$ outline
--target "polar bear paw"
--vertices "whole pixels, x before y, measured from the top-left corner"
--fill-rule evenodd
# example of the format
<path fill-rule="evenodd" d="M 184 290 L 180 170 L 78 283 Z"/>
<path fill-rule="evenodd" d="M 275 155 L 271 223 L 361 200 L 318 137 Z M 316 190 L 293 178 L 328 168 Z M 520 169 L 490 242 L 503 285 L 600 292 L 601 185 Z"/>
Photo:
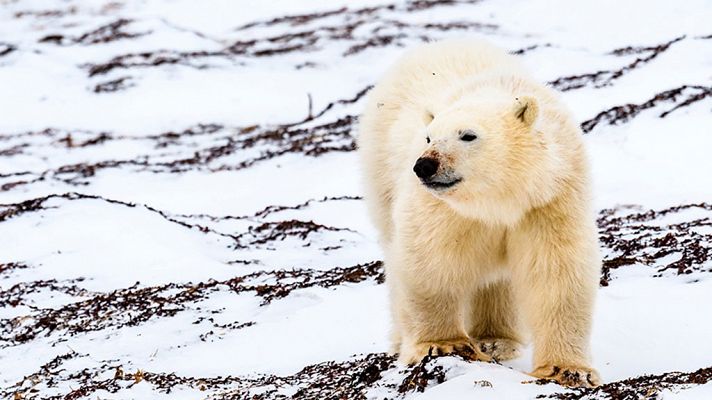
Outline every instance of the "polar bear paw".
<path fill-rule="evenodd" d="M 484 338 L 475 340 L 480 351 L 488 355 L 496 361 L 502 361 L 516 358 L 520 355 L 518 342 L 510 339 L 500 338 Z"/>
<path fill-rule="evenodd" d="M 547 365 L 535 369 L 531 375 L 537 378 L 554 381 L 562 386 L 573 387 L 583 387 L 590 388 L 598 386 L 602 383 L 596 370 L 588 367 L 574 366 L 563 366 Z"/>
<path fill-rule="evenodd" d="M 435 341 L 420 342 L 413 345 L 402 345 L 401 351 L 399 359 L 406 364 L 411 365 L 418 363 L 427 356 L 434 356 L 457 355 L 469 360 L 476 361 L 492 361 L 492 357 L 484 353 L 476 346 L 472 342 L 469 338 L 460 338 L 458 339 Z"/>

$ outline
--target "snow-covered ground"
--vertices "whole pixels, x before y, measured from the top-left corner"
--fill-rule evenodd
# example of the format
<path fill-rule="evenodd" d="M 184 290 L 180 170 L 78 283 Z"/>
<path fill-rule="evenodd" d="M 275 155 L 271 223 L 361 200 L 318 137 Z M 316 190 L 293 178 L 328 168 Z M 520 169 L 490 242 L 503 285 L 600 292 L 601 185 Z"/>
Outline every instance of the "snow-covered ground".
<path fill-rule="evenodd" d="M 405 398 L 440 399 L 621 398 L 712 399 L 712 102 L 712 8 L 709 1 L 493 1 L 369 1 L 0 0 L 0 399 L 314 399 Z M 362 201 L 353 137 L 364 94 L 405 47 L 425 40 L 480 35 L 521 56 L 536 76 L 559 90 L 582 124 L 592 161 L 604 263 L 593 334 L 593 361 L 607 384 L 595 390 L 571 390 L 529 378 L 531 352 L 504 364 L 469 363 L 451 356 L 428 360 L 413 368 L 400 368 L 388 354 L 388 314 L 380 251 Z"/>

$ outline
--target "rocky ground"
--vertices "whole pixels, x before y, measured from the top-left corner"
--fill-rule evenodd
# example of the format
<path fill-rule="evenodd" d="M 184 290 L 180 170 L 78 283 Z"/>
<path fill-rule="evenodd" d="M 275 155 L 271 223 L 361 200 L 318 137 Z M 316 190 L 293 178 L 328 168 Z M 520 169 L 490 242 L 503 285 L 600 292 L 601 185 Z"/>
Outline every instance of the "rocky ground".
<path fill-rule="evenodd" d="M 164 0 L 0 0 L 0 399 L 398 399 L 402 398 L 689 399 L 712 398 L 712 321 L 708 305 L 712 299 L 712 76 L 712 10 L 705 1 L 670 2 L 460 1 L 280 1 L 263 2 Z M 531 348 L 519 359 L 500 364 L 470 363 L 455 357 L 431 358 L 405 369 L 388 354 L 388 316 L 381 254 L 362 202 L 354 135 L 364 95 L 405 46 L 467 34 L 484 37 L 520 56 L 538 78 L 559 90 L 579 120 L 592 158 L 601 245 L 604 257 L 593 338 L 594 362 L 606 383 L 597 389 L 569 389 L 529 378 Z"/>

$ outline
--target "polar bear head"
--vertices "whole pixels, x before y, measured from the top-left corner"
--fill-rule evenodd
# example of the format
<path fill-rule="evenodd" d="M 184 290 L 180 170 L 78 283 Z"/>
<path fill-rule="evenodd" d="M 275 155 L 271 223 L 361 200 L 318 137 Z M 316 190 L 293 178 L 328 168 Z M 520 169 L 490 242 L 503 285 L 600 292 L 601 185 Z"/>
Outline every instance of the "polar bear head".
<path fill-rule="evenodd" d="M 413 170 L 422 185 L 429 193 L 442 200 L 463 215 L 495 223 L 513 224 L 542 197 L 551 178 L 551 149 L 542 133 L 536 129 L 539 112 L 538 102 L 533 96 L 514 97 L 497 93 L 486 96 L 480 95 L 460 100 L 428 117 L 424 138 L 418 138 L 426 148 L 413 163 Z"/>

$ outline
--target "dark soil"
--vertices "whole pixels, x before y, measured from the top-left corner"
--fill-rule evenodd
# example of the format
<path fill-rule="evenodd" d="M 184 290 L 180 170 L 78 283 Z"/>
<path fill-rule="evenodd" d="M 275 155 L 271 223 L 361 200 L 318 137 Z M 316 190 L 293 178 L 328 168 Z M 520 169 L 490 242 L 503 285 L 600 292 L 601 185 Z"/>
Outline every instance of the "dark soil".
<path fill-rule="evenodd" d="M 562 77 L 549 82 L 549 85 L 561 91 L 566 91 L 591 86 L 599 88 L 611 85 L 616 80 L 633 70 L 642 66 L 651 61 L 670 48 L 671 45 L 685 39 L 685 35 L 659 45 L 648 47 L 629 47 L 612 51 L 612 54 L 619 56 L 629 54 L 646 54 L 645 56 L 638 58 L 618 69 L 612 70 L 602 70 L 590 73 Z"/>
<path fill-rule="evenodd" d="M 654 276 L 659 277 L 665 274 L 686 275 L 697 273 L 712 273 L 712 234 L 704 233 L 703 229 L 712 227 L 712 205 L 706 203 L 682 205 L 659 210 L 639 211 L 629 208 L 610 209 L 601 211 L 598 221 L 601 242 L 608 250 L 608 254 L 604 257 L 601 281 L 601 286 L 609 286 L 613 271 L 624 266 L 641 265 L 651 268 Z M 687 218 L 682 222 L 668 224 L 660 222 L 663 217 L 674 215 L 686 211 L 696 211 L 700 216 L 693 218 Z"/>
<path fill-rule="evenodd" d="M 243 34 L 266 27 L 284 27 L 291 33 L 259 36 L 253 39 L 240 39 L 220 50 L 210 51 L 187 51 L 164 49 L 149 52 L 122 54 L 102 63 L 87 65 L 89 76 L 103 75 L 118 69 L 146 68 L 172 64 L 201 68 L 209 67 L 211 59 L 221 59 L 241 63 L 248 59 L 279 56 L 294 53 L 308 53 L 323 49 L 326 45 L 341 44 L 346 45 L 342 56 L 353 56 L 366 50 L 389 46 L 401 46 L 414 41 L 429 41 L 437 38 L 437 33 L 446 31 L 477 32 L 491 32 L 499 29 L 496 25 L 471 21 L 459 21 L 444 23 L 413 23 L 401 18 L 404 12 L 414 13 L 440 7 L 446 7 L 464 3 L 476 3 L 476 0 L 434 0 L 387 4 L 371 7 L 353 8 L 347 7 L 307 14 L 283 16 L 263 21 L 256 21 L 241 26 L 235 29 Z M 122 38 L 126 33 L 119 31 L 126 23 L 111 30 L 109 26 L 99 33 L 93 32 L 86 34 L 91 38 Z M 47 41 L 63 41 L 62 36 Z"/>
<path fill-rule="evenodd" d="M 133 286 L 106 293 L 91 293 L 72 284 L 53 281 L 40 281 L 24 282 L 0 293 L 0 306 L 28 306 L 34 310 L 31 314 L 10 319 L 0 320 L 0 348 L 22 344 L 40 337 L 50 336 L 54 333 L 61 333 L 57 343 L 64 337 L 88 332 L 139 325 L 156 318 L 170 317 L 189 309 L 211 315 L 210 311 L 202 310 L 198 304 L 217 292 L 239 294 L 247 292 L 262 298 L 262 306 L 287 296 L 295 290 L 316 287 L 330 288 L 348 283 L 358 283 L 370 279 L 382 284 L 384 278 L 382 262 L 377 261 L 350 267 L 338 267 L 326 270 L 297 269 L 255 272 L 222 281 L 212 280 L 196 283 L 173 283 L 157 286 L 141 286 L 138 282 Z M 28 295 L 40 291 L 60 292 L 80 298 L 80 300 L 54 308 L 34 308 L 31 302 L 25 301 Z"/>
<path fill-rule="evenodd" d="M 664 118 L 672 112 L 712 96 L 712 87 L 683 85 L 677 88 L 671 89 L 657 94 L 642 104 L 626 104 L 621 106 L 617 106 L 601 112 L 594 117 L 581 123 L 581 127 L 584 133 L 590 133 L 594 128 L 600 124 L 605 123 L 609 125 L 617 125 L 628 121 L 643 111 L 665 103 L 672 103 L 674 106 L 659 114 L 659 118 Z"/>
<path fill-rule="evenodd" d="M 672 372 L 656 375 L 645 375 L 605 384 L 593 389 L 576 389 L 564 392 L 538 396 L 537 398 L 544 399 L 571 400 L 578 399 L 643 400 L 663 400 L 662 391 L 667 390 L 676 390 L 688 388 L 695 385 L 703 385 L 712 381 L 712 366 L 688 373 L 680 372 Z"/>
<path fill-rule="evenodd" d="M 89 45 L 107 43 L 123 39 L 131 39 L 149 34 L 151 32 L 132 33 L 125 30 L 133 21 L 126 19 L 119 19 L 113 22 L 75 37 L 70 37 L 60 34 L 51 34 L 44 37 L 39 40 L 40 43 L 50 43 L 60 45 L 76 44 Z"/>

